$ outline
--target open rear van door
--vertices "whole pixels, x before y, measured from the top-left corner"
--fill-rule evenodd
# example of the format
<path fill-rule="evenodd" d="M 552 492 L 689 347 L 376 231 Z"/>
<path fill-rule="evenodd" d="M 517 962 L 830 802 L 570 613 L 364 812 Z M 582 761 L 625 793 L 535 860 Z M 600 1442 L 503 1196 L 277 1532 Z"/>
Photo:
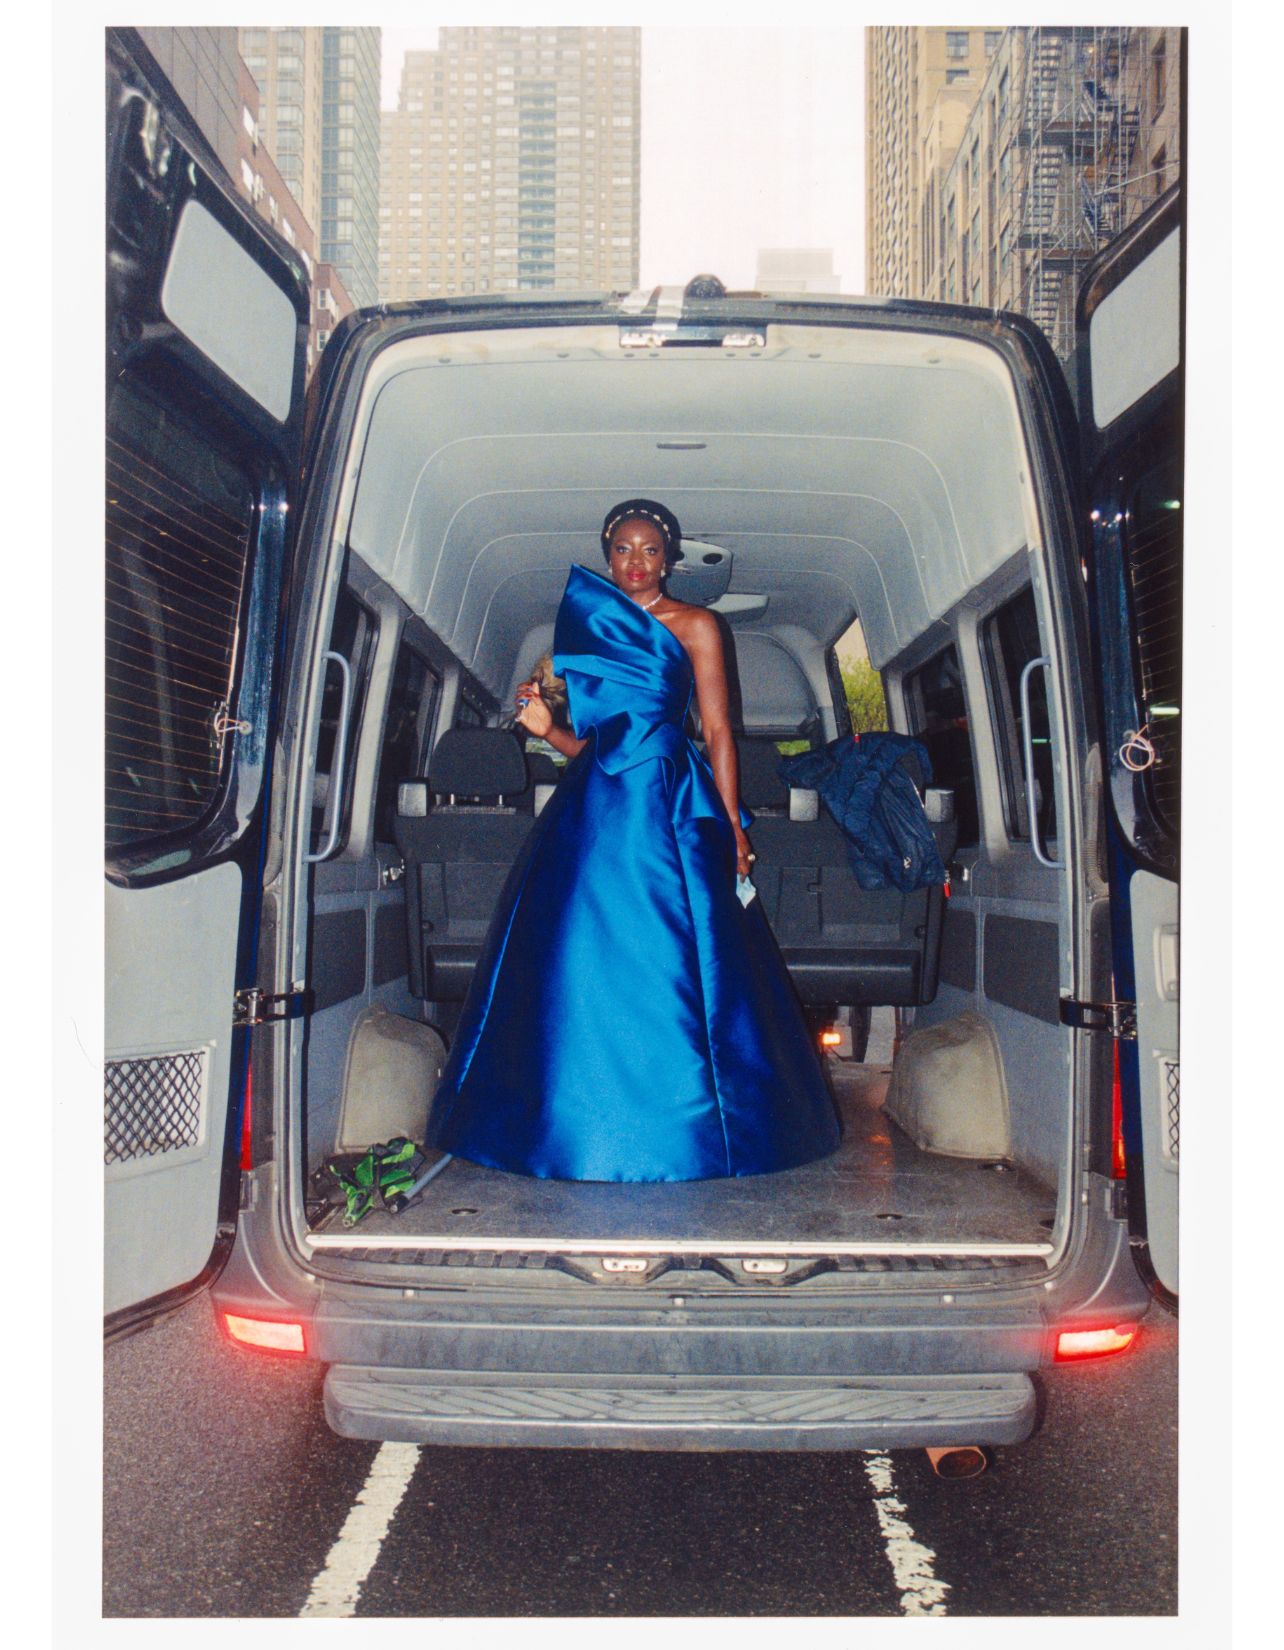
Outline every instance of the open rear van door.
<path fill-rule="evenodd" d="M 241 200 L 130 30 L 108 30 L 105 811 L 105 1314 L 109 1334 L 176 1305 L 217 1276 L 235 1235 L 241 1118 L 247 1079 L 247 1026 L 265 1013 L 253 984 L 282 583 L 299 468 L 309 295 L 302 265 Z"/>
<path fill-rule="evenodd" d="M 1168 191 L 1088 268 L 1078 296 L 1078 402 L 1092 541 L 1090 574 L 1103 714 L 1115 999 L 1096 1019 L 1115 1034 L 1132 1244 L 1144 1276 L 1161 1299 L 1174 1304 L 1178 1285 L 1178 1187 L 1180 1094 L 1178 904 L 1180 799 L 1184 384 L 1184 195 L 1179 185 Z"/>

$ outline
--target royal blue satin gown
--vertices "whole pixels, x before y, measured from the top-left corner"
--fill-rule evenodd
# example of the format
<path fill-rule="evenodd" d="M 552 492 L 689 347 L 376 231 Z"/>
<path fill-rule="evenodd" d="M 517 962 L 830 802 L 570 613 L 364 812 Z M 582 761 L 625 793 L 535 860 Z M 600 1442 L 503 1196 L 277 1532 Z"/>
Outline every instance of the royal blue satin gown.
<path fill-rule="evenodd" d="M 750 1175 L 787 1168 L 829 1154 L 839 1142 L 838 1122 L 819 1059 L 758 898 L 743 907 L 736 893 L 734 837 L 709 767 L 683 729 L 695 679 L 686 650 L 669 629 L 603 576 L 574 565 L 554 625 L 553 669 L 565 679 L 575 734 L 588 739 L 537 819 L 506 884 L 471 984 L 431 1111 L 428 1140 L 446 1152 L 495 1168 L 548 1178 L 636 1183 Z"/>

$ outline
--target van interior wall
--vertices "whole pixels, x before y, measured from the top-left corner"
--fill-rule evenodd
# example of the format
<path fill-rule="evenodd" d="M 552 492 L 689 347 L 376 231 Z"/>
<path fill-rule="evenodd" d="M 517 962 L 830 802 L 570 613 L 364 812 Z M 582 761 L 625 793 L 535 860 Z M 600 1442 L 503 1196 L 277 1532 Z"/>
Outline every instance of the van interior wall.
<path fill-rule="evenodd" d="M 353 440 L 346 542 L 500 704 L 552 635 L 552 620 L 571 561 L 602 569 L 598 530 L 604 511 L 621 496 L 651 493 L 673 504 L 688 535 L 729 550 L 735 561 L 729 596 L 762 599 L 747 609 L 722 600 L 749 728 L 782 735 L 820 706 L 824 738 L 835 732 L 823 655 L 859 611 L 872 662 L 882 667 L 950 626 L 952 613 L 997 569 L 1013 561 L 1036 532 L 1025 447 L 1006 370 L 991 351 L 971 340 L 830 328 L 772 327 L 768 348 L 748 358 L 717 350 L 623 355 L 614 329 L 581 327 L 550 335 L 535 330 L 410 340 L 390 347 L 371 372 Z M 1045 1010 L 1003 1001 L 1005 969 L 984 951 L 988 913 L 958 900 L 947 914 L 947 948 L 971 920 L 970 962 L 943 979 L 935 1003 L 915 1012 L 924 1026 L 971 1007 L 991 1017 L 1004 1056 L 1017 1161 L 1055 1185 L 1067 1128 L 1064 1038 Z M 319 1007 L 308 1032 L 308 1166 L 332 1150 L 349 1041 L 359 1014 L 375 1000 L 416 1020 L 431 1012 L 399 978 L 377 982 L 370 949 L 381 897 L 366 862 L 318 867 L 313 947 L 346 977 L 346 993 Z M 363 969 L 348 954 L 359 925 L 364 936 Z M 1038 990 L 1056 998 L 1056 960 Z"/>

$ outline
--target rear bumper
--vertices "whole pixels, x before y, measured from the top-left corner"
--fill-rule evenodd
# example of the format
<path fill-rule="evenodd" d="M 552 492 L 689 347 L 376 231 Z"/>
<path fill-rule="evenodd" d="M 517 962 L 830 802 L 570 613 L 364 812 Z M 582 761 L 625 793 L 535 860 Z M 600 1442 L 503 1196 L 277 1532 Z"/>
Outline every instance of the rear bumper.
<path fill-rule="evenodd" d="M 672 1450 L 833 1450 L 1017 1443 L 1030 1436 L 1036 1424 L 1038 1400 L 1027 1375 L 784 1379 L 697 1377 L 678 1381 L 656 1377 L 526 1376 L 507 1380 L 496 1374 L 333 1365 L 325 1376 L 324 1399 L 327 1422 L 340 1436 L 442 1445 L 609 1448 Z"/>

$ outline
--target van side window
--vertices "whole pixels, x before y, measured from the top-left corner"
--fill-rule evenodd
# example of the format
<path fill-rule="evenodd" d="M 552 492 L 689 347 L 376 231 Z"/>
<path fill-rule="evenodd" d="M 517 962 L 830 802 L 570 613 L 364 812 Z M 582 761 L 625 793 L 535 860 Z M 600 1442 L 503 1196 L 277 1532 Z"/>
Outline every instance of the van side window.
<path fill-rule="evenodd" d="M 1006 830 L 1010 841 L 1029 841 L 1030 834 L 1025 783 L 1020 680 L 1025 664 L 1042 653 L 1033 593 L 1029 587 L 994 613 L 984 627 L 984 645 L 1000 763 Z M 1040 668 L 1032 673 L 1029 683 L 1030 718 L 1039 836 L 1045 845 L 1056 840 L 1057 830 L 1052 751 L 1049 733 L 1046 672 Z"/>
<path fill-rule="evenodd" d="M 397 794 L 401 781 L 420 772 L 420 759 L 425 735 L 430 734 L 434 711 L 441 684 L 440 678 L 414 649 L 403 641 L 394 667 L 379 761 L 375 815 L 375 839 L 387 843 L 393 842 Z"/>
<path fill-rule="evenodd" d="M 256 497 L 250 478 L 168 411 L 161 412 L 138 390 L 122 384 L 113 397 L 106 457 L 105 678 L 105 826 L 108 851 L 195 826 L 219 798 L 230 741 L 216 731 L 216 721 L 234 699 L 242 592 L 253 541 Z"/>
<path fill-rule="evenodd" d="M 476 727 L 485 725 L 485 718 L 481 709 L 469 698 L 465 694 L 461 693 L 458 701 L 455 725 L 462 727 Z"/>
<path fill-rule="evenodd" d="M 378 621 L 345 586 L 339 592 L 328 649 L 345 657 L 351 669 L 352 690 L 342 777 L 333 773 L 343 686 L 339 668 L 331 662 L 326 667 L 314 777 L 312 817 L 312 851 L 317 851 L 329 830 L 331 789 L 342 779 L 341 802 L 343 813 L 334 851 L 339 851 L 346 841 L 350 822 L 356 749 Z"/>
<path fill-rule="evenodd" d="M 973 847 L 980 841 L 975 771 L 962 673 L 956 648 L 952 644 L 906 677 L 904 685 L 913 734 L 925 745 L 932 765 L 934 786 L 954 790 L 959 849 Z"/>

